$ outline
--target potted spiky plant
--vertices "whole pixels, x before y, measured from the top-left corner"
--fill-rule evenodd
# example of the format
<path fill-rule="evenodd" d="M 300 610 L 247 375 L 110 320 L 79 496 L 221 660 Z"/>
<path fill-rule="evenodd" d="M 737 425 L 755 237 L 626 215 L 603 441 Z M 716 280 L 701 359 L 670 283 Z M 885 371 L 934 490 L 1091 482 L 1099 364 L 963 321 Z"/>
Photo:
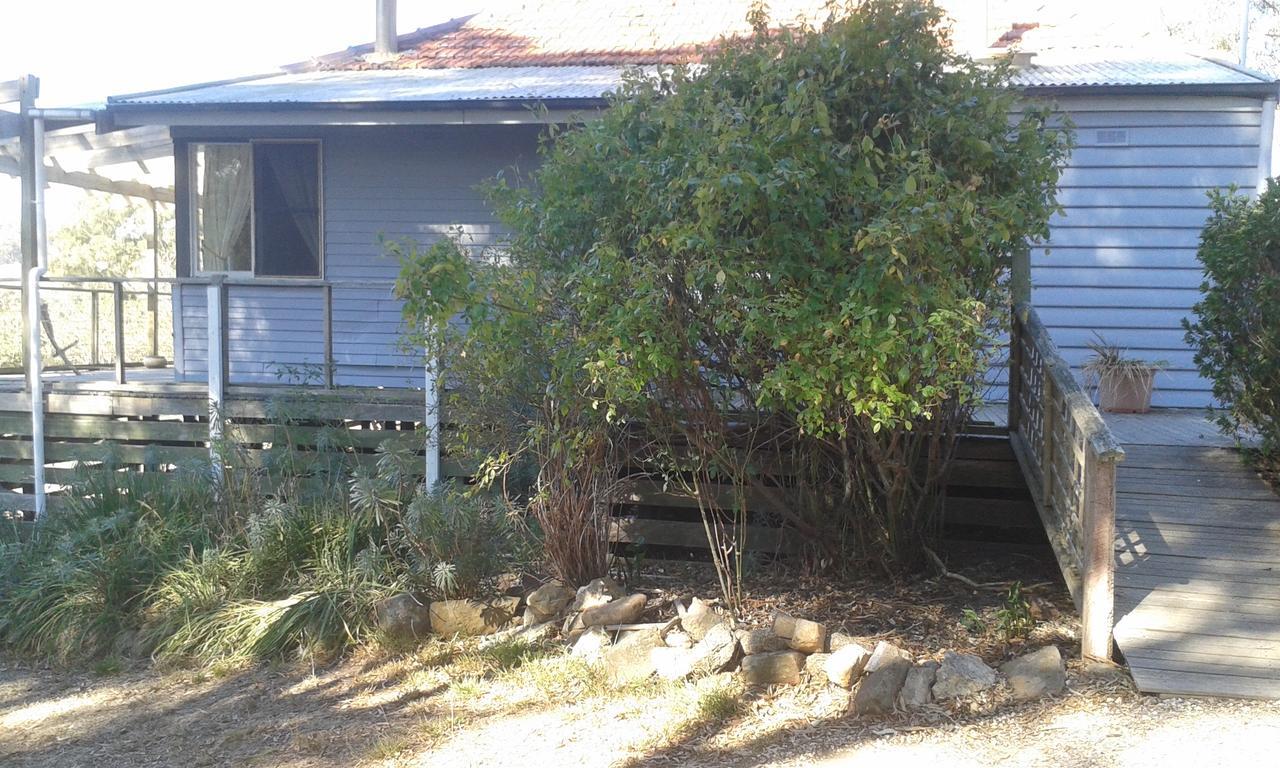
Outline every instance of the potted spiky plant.
<path fill-rule="evenodd" d="M 1087 344 L 1093 354 L 1085 362 L 1084 371 L 1089 380 L 1097 385 L 1099 409 L 1113 413 L 1145 413 L 1149 411 L 1154 384 L 1154 376 L 1167 365 L 1164 361 L 1150 361 L 1129 357 L 1124 349 L 1096 334 L 1095 339 Z"/>

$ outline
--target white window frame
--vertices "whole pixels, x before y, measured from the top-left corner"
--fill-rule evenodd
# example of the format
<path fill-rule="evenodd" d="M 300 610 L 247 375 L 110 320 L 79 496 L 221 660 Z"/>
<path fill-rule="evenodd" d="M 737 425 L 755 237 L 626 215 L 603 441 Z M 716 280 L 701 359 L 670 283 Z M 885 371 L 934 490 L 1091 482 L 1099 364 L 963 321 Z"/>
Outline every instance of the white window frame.
<path fill-rule="evenodd" d="M 323 139 L 295 138 L 274 139 L 264 138 L 244 140 L 191 140 L 187 156 L 189 187 L 187 202 L 189 207 L 190 274 L 194 276 L 207 276 L 222 275 L 242 280 L 324 280 L 326 271 L 325 254 L 325 185 Z M 316 275 L 261 275 L 257 274 L 256 227 L 257 210 L 256 199 L 256 179 L 253 175 L 256 162 L 255 149 L 258 144 L 283 144 L 300 143 L 316 145 L 317 162 L 318 246 Z M 198 198 L 200 192 L 197 170 L 197 157 L 200 147 L 210 145 L 246 145 L 250 147 L 250 186 L 255 195 L 251 201 L 249 213 L 250 223 L 249 243 L 250 249 L 250 270 L 209 271 L 200 268 L 201 257 L 199 235 L 200 220 Z"/>

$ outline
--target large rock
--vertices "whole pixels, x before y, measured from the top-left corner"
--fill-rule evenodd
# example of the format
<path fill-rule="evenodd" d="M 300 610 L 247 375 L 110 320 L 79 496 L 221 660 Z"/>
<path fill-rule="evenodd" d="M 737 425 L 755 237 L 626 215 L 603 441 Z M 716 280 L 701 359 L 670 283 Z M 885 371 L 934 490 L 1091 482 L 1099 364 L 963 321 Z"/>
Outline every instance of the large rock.
<path fill-rule="evenodd" d="M 622 685 L 647 678 L 655 672 L 653 653 L 656 649 L 670 650 L 665 647 L 659 632 L 655 628 L 627 633 L 615 644 L 604 649 L 602 655 L 603 662 L 612 680 L 616 683 Z"/>
<path fill-rule="evenodd" d="M 749 685 L 796 684 L 800 682 L 805 656 L 797 651 L 781 651 L 744 657 L 742 661 L 741 674 L 743 681 Z"/>
<path fill-rule="evenodd" d="M 882 640 L 876 647 L 866 665 L 866 672 L 850 700 L 849 713 L 856 716 L 889 714 L 893 710 L 898 695 L 912 666 L 912 658 L 907 652 Z"/>
<path fill-rule="evenodd" d="M 692 638 L 695 643 L 701 641 L 706 634 L 713 628 L 726 623 L 726 618 L 713 607 L 695 596 L 691 601 L 690 605 L 683 613 L 680 618 L 681 627 Z"/>
<path fill-rule="evenodd" d="M 805 619 L 799 618 L 794 621 L 791 633 L 788 639 L 790 648 L 808 654 L 824 652 L 826 648 L 827 638 L 827 630 L 823 624 Z"/>
<path fill-rule="evenodd" d="M 595 579 L 578 589 L 571 605 L 571 610 L 575 612 L 593 608 L 623 597 L 625 593 L 621 586 L 610 577 Z"/>
<path fill-rule="evenodd" d="M 789 640 L 792 636 L 795 630 L 797 619 L 790 615 L 780 611 L 775 611 L 772 622 L 771 629 L 776 636 Z"/>
<path fill-rule="evenodd" d="M 654 649 L 651 655 L 657 675 L 667 679 L 682 679 L 692 675 L 699 677 L 718 673 L 732 668 L 737 652 L 737 639 L 727 625 L 722 623 L 712 627 L 700 641 L 689 648 L 672 647 L 668 645 Z"/>
<path fill-rule="evenodd" d="M 787 650 L 789 641 L 778 636 L 770 629 L 752 629 L 750 630 L 741 630 L 737 633 L 738 641 L 744 655 L 750 655 Z"/>
<path fill-rule="evenodd" d="M 899 708 L 906 711 L 912 711 L 928 705 L 932 700 L 932 687 L 935 681 L 938 663 L 933 661 L 925 661 L 914 666 L 910 669 L 904 681 L 903 687 L 899 693 L 897 703 Z"/>
<path fill-rule="evenodd" d="M 429 610 L 431 630 L 442 637 L 468 637 L 492 634 L 500 629 L 510 621 L 519 605 L 519 598 L 509 597 L 487 602 L 468 600 L 452 600 L 432 602 Z"/>
<path fill-rule="evenodd" d="M 553 580 L 537 588 L 526 596 L 526 606 L 528 611 L 532 612 L 538 623 L 548 621 L 560 615 L 575 598 L 575 592 L 561 582 Z"/>
<path fill-rule="evenodd" d="M 830 652 L 835 652 L 848 645 L 855 644 L 861 645 L 860 641 L 856 638 L 844 632 L 836 632 L 831 634 L 828 640 L 828 648 Z"/>
<path fill-rule="evenodd" d="M 851 642 L 830 653 L 824 665 L 824 670 L 831 683 L 849 689 L 858 679 L 865 669 L 872 655 L 866 648 L 855 642 Z"/>
<path fill-rule="evenodd" d="M 1026 701 L 1060 693 L 1065 686 L 1066 678 L 1065 664 L 1057 646 L 1048 646 L 1009 661 L 1001 665 L 1000 669 L 1009 681 L 1014 699 L 1020 701 Z"/>
<path fill-rule="evenodd" d="M 379 601 L 374 608 L 376 627 L 388 638 L 396 642 L 412 642 L 429 634 L 431 630 L 431 623 L 429 606 L 410 594 L 404 593 Z"/>
<path fill-rule="evenodd" d="M 584 627 L 632 624 L 637 622 L 643 613 L 648 600 L 644 594 L 638 593 L 625 598 L 615 600 L 583 610 L 579 616 L 577 623 Z"/>
<path fill-rule="evenodd" d="M 952 651 L 947 651 L 938 670 L 932 690 L 934 698 L 942 700 L 973 695 L 988 689 L 996 684 L 996 673 L 977 656 L 970 654 L 959 654 Z"/>

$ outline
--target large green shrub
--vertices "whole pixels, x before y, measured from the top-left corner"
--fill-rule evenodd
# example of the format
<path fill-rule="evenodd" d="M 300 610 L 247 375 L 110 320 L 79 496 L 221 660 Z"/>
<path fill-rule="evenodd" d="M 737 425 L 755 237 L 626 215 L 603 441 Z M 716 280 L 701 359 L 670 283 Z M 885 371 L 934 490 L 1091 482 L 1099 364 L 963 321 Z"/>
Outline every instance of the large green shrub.
<path fill-rule="evenodd" d="M 1272 466 L 1280 454 L 1280 187 L 1272 180 L 1257 199 L 1232 192 L 1212 192 L 1210 202 L 1212 214 L 1203 231 L 1198 257 L 1205 271 L 1201 300 L 1193 307 L 1194 321 L 1184 321 L 1187 342 L 1195 348 L 1195 362 L 1202 376 L 1211 381 L 1215 398 L 1222 406 L 1215 419 L 1224 432 L 1237 438 L 1256 435 L 1261 441 L 1261 453 Z"/>
<path fill-rule="evenodd" d="M 980 66 L 950 51 L 939 10 L 928 3 L 874 0 L 836 12 L 820 29 L 776 32 L 757 14 L 757 36 L 709 51 L 699 68 L 631 75 L 600 119 L 550 137 L 542 166 L 522 185 L 500 185 L 495 199 L 514 236 L 504 259 L 475 262 L 447 245 L 409 254 L 401 283 L 412 321 L 433 321 L 439 349 L 459 349 L 461 387 L 519 390 L 528 414 L 549 401 L 574 417 L 568 425 L 617 446 L 625 424 L 628 451 L 643 445 L 647 469 L 698 494 L 716 552 L 740 556 L 745 502 L 754 497 L 805 537 L 816 565 L 911 567 L 937 529 L 938 494 L 959 426 L 977 399 L 991 341 L 1007 312 L 1003 280 L 1015 251 L 1046 230 L 1067 138 L 1046 128 L 1046 112 L 1016 103 L 1004 66 Z M 518 277 L 516 291 L 498 291 L 501 270 Z M 801 469 L 797 478 L 768 477 L 780 465 Z M 736 489 L 728 503 L 708 489 L 715 483 Z M 460 310 L 471 323 L 466 329 L 444 322 Z M 569 444 L 599 450 L 599 439 Z M 482 345 L 465 337 L 480 330 Z"/>

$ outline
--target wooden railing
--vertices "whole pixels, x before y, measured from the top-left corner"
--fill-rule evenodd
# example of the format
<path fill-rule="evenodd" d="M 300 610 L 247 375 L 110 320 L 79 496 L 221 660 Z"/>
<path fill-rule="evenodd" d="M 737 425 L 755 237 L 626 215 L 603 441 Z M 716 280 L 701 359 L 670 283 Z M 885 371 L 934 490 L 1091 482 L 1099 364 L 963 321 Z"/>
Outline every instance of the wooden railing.
<path fill-rule="evenodd" d="M 1031 306 L 1023 303 L 1014 309 L 1010 342 L 1009 387 L 1009 436 L 1061 569 L 1082 618 L 1082 655 L 1105 660 L 1111 656 L 1114 612 L 1114 546 L 1116 466 L 1125 453 L 1082 386 L 1078 383 Z"/>
<path fill-rule="evenodd" d="M 117 384 L 125 384 L 126 366 L 141 364 L 139 360 L 130 361 L 126 343 L 126 305 L 134 300 L 145 299 L 144 311 L 147 318 L 147 355 L 160 355 L 160 313 L 172 311 L 162 306 L 163 300 L 172 298 L 166 278 L 126 278 L 104 277 L 48 278 L 42 281 L 41 293 L 46 306 L 57 296 L 86 298 L 87 321 L 88 327 L 84 334 L 76 334 L 77 329 L 57 328 L 57 322 L 49 321 L 59 335 L 50 339 L 50 327 L 41 330 L 49 343 L 59 342 L 45 370 L 60 371 L 114 367 Z M 102 354 L 102 296 L 111 296 L 109 326 L 112 352 L 109 357 Z M 22 289 L 20 281 L 0 281 L 0 291 L 10 291 L 16 300 Z M 19 373 L 25 371 L 25 365 L 0 366 L 0 374 Z M 80 362 L 72 362 L 66 354 L 75 347 Z M 22 307 L 15 307 L 14 320 L 22 316 Z M 141 289 L 129 286 L 144 284 Z"/>

